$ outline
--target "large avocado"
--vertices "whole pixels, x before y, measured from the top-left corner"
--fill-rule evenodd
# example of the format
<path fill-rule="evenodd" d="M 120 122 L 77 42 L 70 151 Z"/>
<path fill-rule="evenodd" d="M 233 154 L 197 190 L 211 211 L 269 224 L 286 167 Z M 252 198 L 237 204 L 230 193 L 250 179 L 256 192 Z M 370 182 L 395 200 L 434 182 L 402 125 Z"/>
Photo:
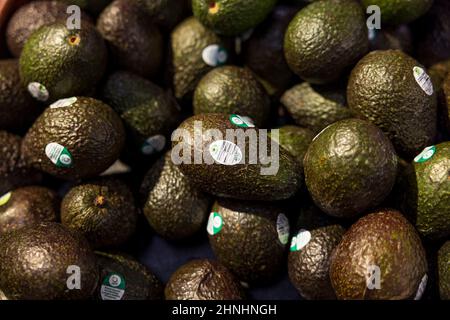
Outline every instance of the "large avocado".
<path fill-rule="evenodd" d="M 440 249 L 438 255 L 438 266 L 439 280 L 440 298 L 443 300 L 450 300 L 450 241 L 447 241 Z"/>

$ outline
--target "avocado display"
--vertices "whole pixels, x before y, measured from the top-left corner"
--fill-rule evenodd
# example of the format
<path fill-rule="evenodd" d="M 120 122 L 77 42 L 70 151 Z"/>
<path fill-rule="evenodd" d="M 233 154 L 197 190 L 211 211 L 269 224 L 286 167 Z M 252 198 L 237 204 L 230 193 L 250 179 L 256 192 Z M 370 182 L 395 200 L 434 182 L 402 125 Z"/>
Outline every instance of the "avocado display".
<path fill-rule="evenodd" d="M 271 11 L 277 2 L 276 0 L 192 0 L 192 8 L 195 16 L 207 27 L 217 33 L 227 36 L 237 36 L 254 27 L 261 23 Z"/>
<path fill-rule="evenodd" d="M 346 107 L 346 100 L 345 91 L 338 87 L 332 86 L 314 86 L 306 82 L 295 86 L 285 92 L 282 96 L 280 101 L 285 107 L 297 125 L 310 129 L 317 134 L 329 125 L 338 121 L 353 117 L 352 111 Z"/>
<path fill-rule="evenodd" d="M 265 142 L 263 136 L 248 119 L 237 115 L 213 114 L 200 114 L 192 117 L 184 121 L 178 128 L 173 137 L 172 159 L 176 159 L 182 172 L 195 184 L 205 191 L 216 196 L 247 200 L 258 200 L 269 201 L 287 199 L 294 195 L 302 185 L 302 175 L 300 167 L 290 154 L 269 138 Z M 255 154 L 250 154 L 244 150 L 254 149 L 258 146 L 262 149 L 266 148 L 268 156 L 258 159 L 254 159 Z M 206 135 L 198 139 L 199 125 L 203 131 L 211 134 L 208 141 Z M 269 159 L 273 148 L 278 149 L 278 159 Z M 226 130 L 234 134 L 234 137 L 227 137 Z M 251 144 L 246 137 L 253 137 Z M 199 155 L 201 163 L 198 163 Z"/>
<path fill-rule="evenodd" d="M 362 4 L 366 7 L 373 5 L 378 6 L 381 12 L 381 17 L 382 23 L 391 24 L 395 24 L 410 23 L 424 14 L 428 11 L 433 3 L 433 0 L 407 0 L 409 1 L 401 0 L 362 0 Z"/>
<path fill-rule="evenodd" d="M 99 283 L 97 287 L 96 298 L 100 300 L 160 300 L 163 295 L 163 286 L 154 274 L 146 267 L 134 259 L 130 257 L 120 254 L 101 252 L 96 252 L 96 256 L 100 271 Z"/>
<path fill-rule="evenodd" d="M 153 230 L 166 239 L 171 240 L 179 240 L 187 238 L 198 232 L 204 225 L 208 216 L 211 203 L 210 197 L 201 191 L 181 172 L 180 168 L 173 163 L 171 157 L 171 152 L 169 151 L 156 163 L 145 176 L 141 189 L 146 200 L 143 211 L 147 219 Z"/>
<path fill-rule="evenodd" d="M 59 199 L 55 192 L 47 188 L 38 186 L 29 186 L 16 189 L 0 197 L 0 234 L 12 231 L 29 226 L 36 225 L 45 222 L 55 222 L 59 220 Z"/>
<path fill-rule="evenodd" d="M 160 31 L 142 11 L 135 1 L 119 0 L 115 0 L 102 12 L 97 21 L 97 28 L 104 38 L 108 42 L 113 62 L 115 66 L 137 74 L 144 77 L 154 77 L 159 70 L 163 57 L 163 40 Z"/>
<path fill-rule="evenodd" d="M 96 99 L 83 97 L 73 97 L 60 100 L 46 109 L 29 130 L 22 143 L 22 153 L 28 164 L 47 173 L 60 178 L 73 180 L 96 176 L 104 171 L 118 159 L 124 143 L 125 137 L 124 127 L 119 116 L 107 105 Z"/>
<path fill-rule="evenodd" d="M 204 259 L 202 260 L 194 260 L 187 263 L 180 267 L 171 277 L 165 288 L 165 298 L 168 300 L 240 300 L 244 299 L 243 290 L 235 278 L 226 267 L 215 261 Z"/>
<path fill-rule="evenodd" d="M 320 1 L 312 3 L 301 10 L 290 23 L 286 32 L 284 43 L 284 50 L 287 63 L 294 72 L 309 83 L 318 84 L 333 82 L 348 68 L 353 66 L 368 50 L 369 46 L 367 26 L 363 9 L 357 1 L 351 0 L 334 0 L 332 1 Z"/>
<path fill-rule="evenodd" d="M 399 154 L 407 158 L 413 157 L 426 147 L 433 143 L 436 135 L 437 117 L 437 106 L 436 94 L 429 76 L 421 64 L 406 54 L 398 50 L 388 50 L 384 51 L 374 51 L 365 56 L 352 71 L 348 84 L 347 95 L 349 107 L 359 116 L 372 122 L 382 129 L 392 141 Z"/>
<path fill-rule="evenodd" d="M 278 129 L 278 139 L 273 134 L 273 129 L 271 133 L 271 138 L 275 140 L 282 147 L 288 151 L 291 155 L 295 157 L 300 166 L 303 167 L 303 160 L 306 153 L 310 144 L 315 136 L 311 130 L 304 128 L 299 127 L 292 125 L 287 125 Z"/>
<path fill-rule="evenodd" d="M 0 239 L 0 286 L 6 297 L 11 300 L 60 300 L 87 299 L 92 295 L 97 285 L 99 275 L 95 255 L 84 238 L 57 223 L 43 223 L 39 225 L 24 228 L 4 234 Z"/>
<path fill-rule="evenodd" d="M 441 248 L 438 253 L 439 276 L 439 280 L 440 298 L 443 300 L 450 300 L 450 241 L 447 241 Z"/>
<path fill-rule="evenodd" d="M 366 121 L 357 119 L 346 119 L 331 125 L 322 131 L 313 141 L 309 147 L 304 159 L 305 182 L 308 190 L 317 206 L 325 212 L 336 217 L 350 218 L 361 214 L 365 211 L 378 205 L 386 198 L 393 188 L 397 174 L 397 157 L 391 142 L 376 126 Z"/>
<path fill-rule="evenodd" d="M 195 90 L 193 102 L 194 114 L 214 113 L 237 114 L 249 117 L 254 121 L 256 125 L 261 126 L 267 122 L 270 110 L 270 100 L 264 88 L 258 81 L 250 70 L 234 66 L 224 66 L 219 68 L 215 68 L 203 77 Z"/>
<path fill-rule="evenodd" d="M 397 50 L 401 50 L 408 54 L 412 54 L 414 50 L 413 40 L 413 36 L 410 28 L 407 24 L 403 24 L 398 26 L 384 27 L 381 29 L 369 29 L 369 35 L 370 51 L 381 50 L 386 50 L 390 49 Z"/>

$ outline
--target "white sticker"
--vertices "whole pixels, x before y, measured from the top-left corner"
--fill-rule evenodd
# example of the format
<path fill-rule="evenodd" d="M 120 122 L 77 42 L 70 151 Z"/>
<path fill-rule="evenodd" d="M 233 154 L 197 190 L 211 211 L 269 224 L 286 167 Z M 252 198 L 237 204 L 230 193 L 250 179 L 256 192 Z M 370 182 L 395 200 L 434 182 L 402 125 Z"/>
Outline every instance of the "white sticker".
<path fill-rule="evenodd" d="M 246 116 L 242 116 L 234 114 L 231 114 L 229 120 L 230 118 L 230 122 L 235 125 L 242 128 L 254 128 L 255 126 L 253 123 L 252 119 Z"/>
<path fill-rule="evenodd" d="M 416 81 L 422 89 L 426 94 L 431 96 L 433 93 L 433 85 L 431 80 L 427 73 L 426 74 L 425 70 L 417 66 L 416 65 L 413 69 L 413 73 Z"/>
<path fill-rule="evenodd" d="M 288 218 L 283 214 L 279 214 L 277 218 L 277 230 L 279 241 L 284 245 L 288 244 L 290 232 L 290 227 Z"/>
<path fill-rule="evenodd" d="M 147 139 L 144 143 L 141 149 L 142 153 L 145 155 L 150 155 L 161 152 L 164 148 L 166 144 L 166 140 L 165 136 L 161 135 L 156 135 Z"/>
<path fill-rule="evenodd" d="M 414 300 L 419 300 L 421 299 L 426 288 L 428 278 L 427 274 L 425 274 L 422 279 L 418 287 L 418 289 L 415 296 Z"/>
<path fill-rule="evenodd" d="M 50 106 L 51 109 L 68 107 L 72 105 L 76 102 L 77 102 L 77 98 L 75 97 L 70 97 L 72 98 L 62 99 L 61 99 L 57 101 L 51 105 Z"/>
<path fill-rule="evenodd" d="M 209 217 L 207 227 L 207 231 L 209 234 L 213 236 L 217 234 L 222 230 L 223 224 L 223 219 L 219 212 L 212 212 Z"/>
<path fill-rule="evenodd" d="M 104 278 L 101 288 L 101 296 L 102 300 L 121 300 L 125 292 L 126 283 L 124 277 L 116 273 L 112 273 Z"/>
<path fill-rule="evenodd" d="M 1 197 L 0 198 L 0 206 L 2 206 L 6 204 L 7 204 L 11 197 L 12 193 L 10 192 L 7 193 Z"/>
<path fill-rule="evenodd" d="M 68 149 L 61 145 L 57 143 L 51 143 L 46 146 L 45 151 L 47 157 L 58 167 L 63 168 L 67 168 L 71 167 L 73 162 L 72 157 Z"/>
<path fill-rule="evenodd" d="M 215 44 L 207 46 L 203 51 L 202 54 L 203 61 L 208 65 L 213 67 L 220 66 L 225 64 L 228 58 L 228 54 L 226 50 L 222 47 L 216 44 Z"/>
<path fill-rule="evenodd" d="M 209 151 L 214 160 L 220 164 L 227 165 L 235 165 L 241 162 L 243 156 L 240 148 L 235 144 L 229 141 L 225 140 L 217 140 L 210 144 Z"/>
<path fill-rule="evenodd" d="M 37 82 L 33 82 L 28 85 L 28 90 L 31 95 L 36 99 L 43 102 L 47 101 L 49 97 L 49 93 L 45 86 Z"/>
<path fill-rule="evenodd" d="M 414 158 L 414 161 L 417 163 L 422 163 L 427 161 L 433 157 L 433 156 L 436 152 L 436 147 L 434 146 L 430 146 L 428 147 L 427 147 L 418 155 Z"/>
<path fill-rule="evenodd" d="M 299 231 L 297 235 L 293 237 L 291 244 L 290 250 L 293 251 L 298 251 L 305 247 L 310 241 L 311 239 L 311 233 L 308 231 L 303 229 Z"/>

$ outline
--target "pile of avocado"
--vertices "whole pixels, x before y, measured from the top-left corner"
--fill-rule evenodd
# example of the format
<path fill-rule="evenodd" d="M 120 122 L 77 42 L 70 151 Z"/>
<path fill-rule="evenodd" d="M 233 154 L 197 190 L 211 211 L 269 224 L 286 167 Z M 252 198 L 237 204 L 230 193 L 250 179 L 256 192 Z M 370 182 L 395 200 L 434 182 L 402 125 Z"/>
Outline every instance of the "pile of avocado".
<path fill-rule="evenodd" d="M 313 300 L 363 300 L 450 299 L 450 3 L 444 0 L 202 0 L 25 0 L 0 27 L 0 100 L 0 300 L 80 299 L 85 300 L 235 300 L 255 298 L 254 290 L 266 290 L 270 299 L 285 299 L 283 292 L 271 289 L 278 283 L 294 292 L 294 298 Z M 206 249 L 189 251 L 200 244 Z M 151 241 L 162 243 L 159 249 Z"/>

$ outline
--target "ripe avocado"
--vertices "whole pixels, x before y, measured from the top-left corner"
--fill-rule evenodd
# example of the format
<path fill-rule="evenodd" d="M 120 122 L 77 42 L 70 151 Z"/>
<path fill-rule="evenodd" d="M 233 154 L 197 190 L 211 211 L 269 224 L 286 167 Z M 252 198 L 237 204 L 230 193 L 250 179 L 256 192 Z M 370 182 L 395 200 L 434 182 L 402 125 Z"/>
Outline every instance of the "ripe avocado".
<path fill-rule="evenodd" d="M 272 281 L 281 270 L 285 257 L 289 236 L 289 221 L 279 208 L 273 204 L 221 199 L 214 204 L 208 223 L 207 229 L 211 246 L 217 259 L 234 273 L 240 280 L 259 284 Z"/>
<path fill-rule="evenodd" d="M 362 4 L 366 7 L 371 5 L 375 5 L 379 7 L 381 11 L 381 17 L 382 23 L 391 24 L 403 24 L 409 23 L 415 20 L 427 12 L 430 8 L 433 3 L 433 0 L 362 0 Z"/>
<path fill-rule="evenodd" d="M 170 240 L 181 240 L 192 236 L 202 228 L 208 216 L 211 203 L 211 198 L 199 190 L 180 170 L 180 168 L 173 163 L 171 157 L 171 152 L 169 151 L 155 164 L 145 176 L 141 189 L 146 200 L 143 211 L 152 228 L 160 235 L 164 238 Z"/>
<path fill-rule="evenodd" d="M 86 240 L 79 235 L 56 223 L 45 223 L 38 225 L 24 228 L 4 234 L 0 239 L 0 286 L 7 297 L 12 300 L 48 300 L 87 299 L 94 293 L 98 280 L 98 268 L 95 257 Z M 71 267 L 78 266 L 80 289 L 68 289 L 69 277 L 76 274 Z"/>
<path fill-rule="evenodd" d="M 290 23 L 285 35 L 284 48 L 286 60 L 292 71 L 308 82 L 316 84 L 321 84 L 335 81 L 348 67 L 352 67 L 368 50 L 369 46 L 367 26 L 363 9 L 357 1 L 351 0 L 333 0 L 331 1 L 320 1 L 312 3 L 301 10 Z"/>
<path fill-rule="evenodd" d="M 326 213 L 336 217 L 349 218 L 361 215 L 364 211 L 380 204 L 390 193 L 395 183 L 397 172 L 397 157 L 390 141 L 376 126 L 366 121 L 357 119 L 346 119 L 331 125 L 322 131 L 313 141 L 309 147 L 304 159 L 305 182 L 308 190 L 317 206 Z"/>
<path fill-rule="evenodd" d="M 57 23 L 41 28 L 33 33 L 27 41 L 20 57 L 20 75 L 24 86 L 28 88 L 31 95 L 38 100 L 44 102 L 53 102 L 59 99 L 89 93 L 102 77 L 106 67 L 107 55 L 106 45 L 94 26 L 86 23 L 81 30 L 69 30 L 65 24 Z"/>
<path fill-rule="evenodd" d="M 208 28 L 219 34 L 227 36 L 236 36 L 256 26 L 262 22 L 271 11 L 278 0 L 192 0 L 192 8 L 195 16 Z"/>
<path fill-rule="evenodd" d="M 203 259 L 204 260 L 193 260 L 182 266 L 172 275 L 165 289 L 165 298 L 168 300 L 240 300 L 244 299 L 243 291 L 240 285 L 226 267 L 215 261 Z"/>
<path fill-rule="evenodd" d="M 249 117 L 254 120 L 256 125 L 261 126 L 267 122 L 270 110 L 270 100 L 264 88 L 258 81 L 250 70 L 244 68 L 233 66 L 225 66 L 214 69 L 202 78 L 195 91 L 193 100 L 194 114 L 214 113 L 237 114 Z"/>
<path fill-rule="evenodd" d="M 302 168 L 303 166 L 303 160 L 306 153 L 310 144 L 315 136 L 311 130 L 299 127 L 292 125 L 287 125 L 278 129 L 279 131 L 279 136 L 277 140 L 271 132 L 271 138 L 275 140 L 282 147 L 288 151 L 297 161 Z"/>
<path fill-rule="evenodd" d="M 56 222 L 59 218 L 59 206 L 60 202 L 55 192 L 47 188 L 38 186 L 30 186 L 16 189 L 0 197 L 0 234 L 1 234 L 29 226 L 39 224 L 43 222 Z"/>
<path fill-rule="evenodd" d="M 107 105 L 98 100 L 84 97 L 74 97 L 59 101 L 48 108 L 44 112 L 36 121 L 23 140 L 22 147 L 23 156 L 30 165 L 47 173 L 63 179 L 77 180 L 76 179 L 93 177 L 103 172 L 118 159 L 125 141 L 125 133 L 120 117 Z"/>
<path fill-rule="evenodd" d="M 394 300 L 415 298 L 419 299 L 425 288 L 427 279 L 427 266 L 426 255 L 419 236 L 414 228 L 403 216 L 400 212 L 390 209 L 386 209 L 367 215 L 356 222 L 344 235 L 342 240 L 336 248 L 331 259 L 330 276 L 332 284 L 338 299 L 345 300 L 355 299 L 362 300 Z"/>
<path fill-rule="evenodd" d="M 174 137 L 173 150 L 176 157 L 180 157 L 180 169 L 191 181 L 205 191 L 216 196 L 247 200 L 256 200 L 269 201 L 287 199 L 294 195 L 302 185 L 302 175 L 300 167 L 292 156 L 269 138 L 265 142 L 261 133 L 254 127 L 243 127 L 232 122 L 237 118 L 242 122 L 243 118 L 236 115 L 214 114 L 203 114 L 191 117 L 182 123 L 177 131 L 182 136 Z M 269 169 L 270 165 L 265 165 L 260 161 L 270 159 L 251 159 L 257 157 L 254 144 L 259 144 L 259 149 L 267 147 L 269 158 L 273 148 L 279 148 L 279 163 L 272 162 L 270 171 L 278 164 L 278 171 L 274 172 L 262 172 L 261 169 Z M 194 138 L 199 124 L 206 133 L 211 129 L 215 133 L 221 133 L 222 137 L 214 136 L 212 141 L 200 141 L 201 145 L 195 142 Z M 239 136 L 237 140 L 226 136 L 227 129 Z M 195 164 L 197 156 L 203 154 L 203 160 L 201 164 Z M 251 137 L 262 142 L 250 144 L 247 137 Z"/>
<path fill-rule="evenodd" d="M 399 50 L 373 51 L 362 59 L 353 70 L 350 77 L 347 90 L 348 106 L 359 116 L 372 122 L 382 129 L 392 141 L 398 153 L 408 159 L 414 156 L 424 148 L 433 143 L 436 135 L 437 119 L 437 103 L 436 94 L 431 81 L 423 67 L 415 60 Z"/>
<path fill-rule="evenodd" d="M 439 279 L 440 298 L 443 300 L 450 300 L 450 241 L 447 241 L 441 248 L 438 253 Z"/>
<path fill-rule="evenodd" d="M 100 271 L 99 284 L 98 282 L 96 297 L 100 300 L 160 300 L 163 295 L 163 286 L 157 278 L 149 269 L 132 258 L 121 254 L 116 254 L 101 252 L 96 252 L 96 255 Z M 110 280 L 112 276 L 120 277 L 120 282 L 119 290 L 111 290 Z M 119 291 L 123 289 L 123 293 Z"/>

